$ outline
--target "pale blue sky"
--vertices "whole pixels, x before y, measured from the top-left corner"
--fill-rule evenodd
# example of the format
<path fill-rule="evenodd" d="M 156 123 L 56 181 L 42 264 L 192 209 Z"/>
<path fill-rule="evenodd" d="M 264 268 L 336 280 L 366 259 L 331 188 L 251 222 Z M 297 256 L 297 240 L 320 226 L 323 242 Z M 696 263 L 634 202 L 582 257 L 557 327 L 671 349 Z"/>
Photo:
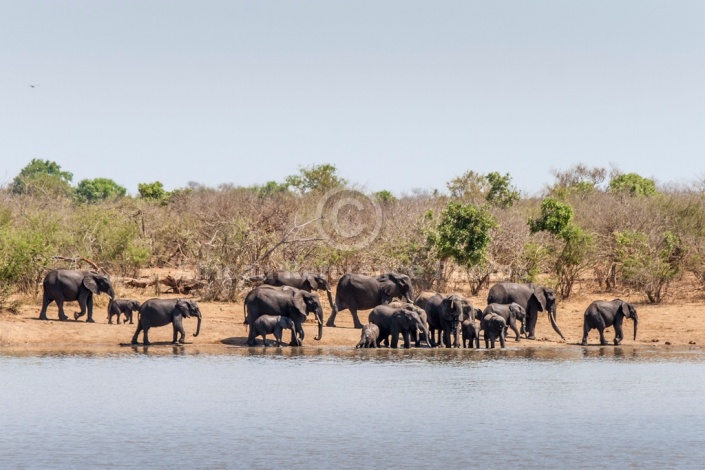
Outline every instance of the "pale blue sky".
<path fill-rule="evenodd" d="M 342 176 L 371 190 L 389 189 L 398 194 L 414 188 L 445 188 L 445 182 L 467 170 L 510 172 L 519 189 L 534 194 L 552 179 L 551 168 L 566 168 L 577 162 L 606 166 L 615 162 L 623 172 L 635 172 L 666 182 L 686 182 L 703 175 L 705 156 L 705 1 L 535 1 L 525 0 L 449 1 L 377 0 L 265 1 L 60 1 L 0 0 L 0 183 L 6 184 L 33 158 L 55 160 L 75 178 L 111 177 L 134 194 L 138 182 L 161 180 L 169 190 L 193 181 L 211 186 L 259 184 L 295 173 L 300 165 L 334 163 Z"/>

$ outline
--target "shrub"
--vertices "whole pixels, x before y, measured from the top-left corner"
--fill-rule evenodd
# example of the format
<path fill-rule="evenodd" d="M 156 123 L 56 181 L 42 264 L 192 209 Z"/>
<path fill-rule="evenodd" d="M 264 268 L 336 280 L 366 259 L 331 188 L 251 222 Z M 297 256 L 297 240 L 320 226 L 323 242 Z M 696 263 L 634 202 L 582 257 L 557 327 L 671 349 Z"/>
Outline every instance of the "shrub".
<path fill-rule="evenodd" d="M 96 178 L 94 179 L 84 179 L 79 182 L 75 191 L 76 198 L 81 202 L 96 203 L 103 200 L 114 199 L 125 196 L 127 192 L 125 188 L 119 185 L 111 179 L 107 178 Z"/>

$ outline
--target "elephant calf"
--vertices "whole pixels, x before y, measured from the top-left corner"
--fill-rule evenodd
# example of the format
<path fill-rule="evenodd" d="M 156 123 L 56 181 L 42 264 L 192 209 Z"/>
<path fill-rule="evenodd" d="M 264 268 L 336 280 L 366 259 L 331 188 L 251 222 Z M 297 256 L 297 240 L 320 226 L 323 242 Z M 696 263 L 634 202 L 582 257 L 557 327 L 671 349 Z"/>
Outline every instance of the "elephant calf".
<path fill-rule="evenodd" d="M 514 302 L 510 304 L 506 304 L 490 303 L 485 309 L 482 316 L 494 313 L 504 318 L 507 325 L 515 334 L 515 341 L 520 341 L 520 332 L 516 325 L 517 319 L 521 324 L 521 333 L 526 333 L 525 326 L 525 309 L 517 303 Z M 506 335 L 506 329 L 505 331 L 505 337 Z"/>
<path fill-rule="evenodd" d="M 361 338 L 359 342 L 356 346 L 356 348 L 376 348 L 378 347 L 377 343 L 379 338 L 380 332 L 378 326 L 372 323 L 368 323 L 367 325 L 364 325 L 361 331 Z"/>
<path fill-rule="evenodd" d="M 475 321 L 471 319 L 467 319 L 462 322 L 461 327 L 462 338 L 463 348 L 472 348 L 474 343 L 474 347 L 478 349 L 480 348 L 479 331 L 479 327 Z"/>
<path fill-rule="evenodd" d="M 275 338 L 277 347 L 282 346 L 282 335 L 283 329 L 289 329 L 292 333 L 292 338 L 296 339 L 300 346 L 300 341 L 296 336 L 295 327 L 294 323 L 290 318 L 283 316 L 263 315 L 256 319 L 252 325 L 252 329 L 254 333 L 254 337 L 262 336 L 264 346 L 267 347 L 266 338 L 266 334 L 273 334 Z"/>
<path fill-rule="evenodd" d="M 485 347 L 489 349 L 491 343 L 491 348 L 495 349 L 495 340 L 499 337 L 501 348 L 505 349 L 505 330 L 507 325 L 505 319 L 499 315 L 492 313 L 484 316 L 481 323 L 481 328 L 484 332 Z"/>
<path fill-rule="evenodd" d="M 117 314 L 117 324 L 120 324 L 120 317 L 121 313 L 125 315 L 125 324 L 129 320 L 129 324 L 133 324 L 133 313 L 139 310 L 141 304 L 138 301 L 130 299 L 115 299 L 109 301 L 108 308 L 108 316 L 109 324 L 112 324 L 112 317 Z"/>

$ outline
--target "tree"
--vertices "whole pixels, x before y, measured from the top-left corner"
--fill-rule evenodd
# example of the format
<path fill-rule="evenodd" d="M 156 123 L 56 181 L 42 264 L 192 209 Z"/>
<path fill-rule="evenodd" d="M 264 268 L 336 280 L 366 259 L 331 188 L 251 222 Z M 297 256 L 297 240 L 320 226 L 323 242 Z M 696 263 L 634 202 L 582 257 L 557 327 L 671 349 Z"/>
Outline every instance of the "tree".
<path fill-rule="evenodd" d="M 435 231 L 429 236 L 431 242 L 436 248 L 439 255 L 442 259 L 451 258 L 464 267 L 470 267 L 484 262 L 486 248 L 490 241 L 490 230 L 497 225 L 491 214 L 483 208 L 468 204 L 462 204 L 455 202 L 450 202 L 443 211 Z"/>
<path fill-rule="evenodd" d="M 626 174 L 621 174 L 615 177 L 610 181 L 609 186 L 610 191 L 629 194 L 633 196 L 651 196 L 657 193 L 654 179 L 645 178 L 635 173 L 628 173 Z"/>
<path fill-rule="evenodd" d="M 257 192 L 260 197 L 264 197 L 273 196 L 279 194 L 287 193 L 289 190 L 287 184 L 281 184 L 274 181 L 268 181 L 263 185 L 255 188 Z"/>
<path fill-rule="evenodd" d="M 383 203 L 391 203 L 397 201 L 397 198 L 390 191 L 386 190 L 380 190 L 382 191 L 375 192 L 374 195 L 375 199 Z"/>
<path fill-rule="evenodd" d="M 453 179 L 446 184 L 452 198 L 474 203 L 479 203 L 483 200 L 494 206 L 505 207 L 509 207 L 519 199 L 519 194 L 511 184 L 511 177 L 508 173 L 503 175 L 497 172 L 493 172 L 483 175 L 470 170 L 461 176 Z"/>
<path fill-rule="evenodd" d="M 548 197 L 541 202 L 541 216 L 537 219 L 529 219 L 528 223 L 532 234 L 542 231 L 545 231 L 552 234 L 564 242 L 563 247 L 556 257 L 555 270 L 558 281 L 560 294 L 565 298 L 569 297 L 574 283 L 585 266 L 587 261 L 593 250 L 593 238 L 581 228 L 573 223 L 574 212 L 571 205 L 555 198 Z"/>
<path fill-rule="evenodd" d="M 119 185 L 111 179 L 107 178 L 97 178 L 93 179 L 84 179 L 79 182 L 76 188 L 75 194 L 78 200 L 82 202 L 94 203 L 109 199 L 114 199 L 125 196 L 127 192 L 125 188 Z"/>
<path fill-rule="evenodd" d="M 13 180 L 11 187 L 11 191 L 15 194 L 35 194 L 37 193 L 56 196 L 59 195 L 68 195 L 72 192 L 70 184 L 74 174 L 62 170 L 60 165 L 50 160 L 32 159 L 30 163 L 22 169 L 18 175 Z"/>
<path fill-rule="evenodd" d="M 347 181 L 336 174 L 337 169 L 334 165 L 328 164 L 322 164 L 320 165 L 313 165 L 306 167 L 300 167 L 298 175 L 291 175 L 286 178 L 284 184 L 293 187 L 300 193 L 324 193 L 332 189 L 347 185 Z"/>
<path fill-rule="evenodd" d="M 512 206 L 519 198 L 519 194 L 513 186 L 511 186 L 511 178 L 508 172 L 503 176 L 496 172 L 490 172 L 485 177 L 489 185 L 489 189 L 486 196 L 486 201 L 492 205 L 506 208 Z"/>
<path fill-rule="evenodd" d="M 165 191 L 162 182 L 156 181 L 152 183 L 138 183 L 138 192 L 141 198 L 147 200 L 161 201 L 165 201 L 169 196 L 169 192 Z"/>

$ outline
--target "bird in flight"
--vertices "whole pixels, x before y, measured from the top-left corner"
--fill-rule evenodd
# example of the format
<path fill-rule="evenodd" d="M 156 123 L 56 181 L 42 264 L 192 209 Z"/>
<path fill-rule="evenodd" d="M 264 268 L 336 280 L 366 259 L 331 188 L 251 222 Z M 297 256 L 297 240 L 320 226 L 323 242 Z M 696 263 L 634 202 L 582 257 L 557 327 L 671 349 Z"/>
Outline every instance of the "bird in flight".
<path fill-rule="evenodd" d="M 33 84 L 28 85 L 32 88 L 34 88 L 38 85 Z"/>

